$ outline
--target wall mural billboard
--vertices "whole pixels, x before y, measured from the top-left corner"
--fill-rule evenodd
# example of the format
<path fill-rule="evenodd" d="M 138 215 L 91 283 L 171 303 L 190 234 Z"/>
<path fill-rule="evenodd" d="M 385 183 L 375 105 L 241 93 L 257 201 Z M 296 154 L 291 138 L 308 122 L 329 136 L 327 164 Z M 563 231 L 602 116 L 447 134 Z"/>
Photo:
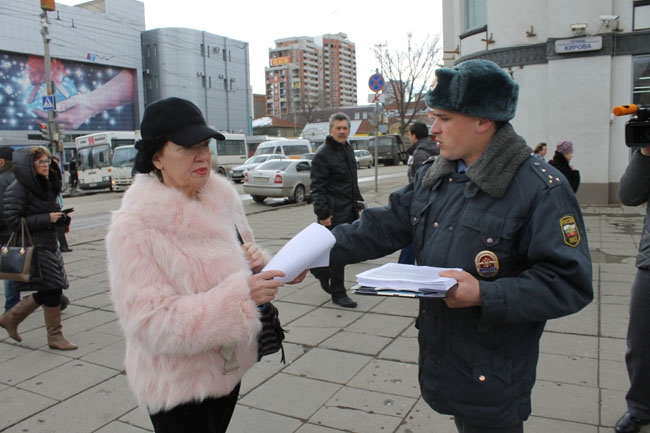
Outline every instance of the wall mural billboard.
<path fill-rule="evenodd" d="M 135 70 L 109 66 L 55 59 L 51 59 L 52 80 L 56 99 L 57 122 L 63 131 L 86 130 L 92 131 L 133 130 L 137 129 L 137 110 L 135 98 Z M 25 131 L 40 131 L 39 124 L 47 120 L 47 112 L 43 110 L 43 97 L 46 93 L 44 57 L 38 56 L 0 51 L 0 130 Z"/>

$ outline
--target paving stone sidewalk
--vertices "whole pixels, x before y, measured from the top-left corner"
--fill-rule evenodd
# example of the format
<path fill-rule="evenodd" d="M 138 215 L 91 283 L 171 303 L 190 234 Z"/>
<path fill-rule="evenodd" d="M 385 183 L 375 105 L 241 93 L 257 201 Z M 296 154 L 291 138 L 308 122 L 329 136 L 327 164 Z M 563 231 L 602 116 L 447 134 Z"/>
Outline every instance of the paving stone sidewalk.
<path fill-rule="evenodd" d="M 421 399 L 417 379 L 417 335 L 414 326 L 418 303 L 414 300 L 355 296 L 360 306 L 352 310 L 335 307 L 311 275 L 301 285 L 282 287 L 276 303 L 288 332 L 286 347 L 287 364 L 281 365 L 278 354 L 262 360 L 244 377 L 238 406 L 229 433 L 334 433 L 338 432 L 385 433 L 456 432 L 450 417 L 435 414 Z M 74 252 L 64 255 L 71 284 L 68 294 L 73 302 L 64 313 L 64 334 L 80 347 L 76 352 L 60 352 L 47 349 L 42 313 L 34 313 L 20 326 L 23 343 L 17 345 L 2 332 L 0 342 L 0 433 L 131 433 L 152 431 L 147 415 L 138 408 L 126 382 L 122 362 L 124 354 L 123 339 L 110 302 L 102 227 L 68 234 Z M 644 209 L 615 206 L 587 206 L 583 208 L 593 258 L 595 301 L 578 314 L 549 322 L 542 340 L 537 382 L 533 397 L 533 415 L 526 424 L 526 433 L 596 433 L 613 432 L 612 426 L 625 410 L 624 397 L 628 384 L 624 358 L 629 292 L 635 270 L 634 261 L 642 228 Z M 274 252 L 296 233 L 314 220 L 310 206 L 279 206 L 267 212 L 248 214 L 259 243 Z M 388 180 L 376 193 L 371 185 L 364 185 L 364 195 L 371 206 L 384 204 L 388 193 L 399 185 Z M 351 287 L 355 273 L 397 259 L 397 253 L 389 257 L 348 267 L 345 273 Z M 74 205 L 75 196 L 67 199 L 67 204 Z"/>

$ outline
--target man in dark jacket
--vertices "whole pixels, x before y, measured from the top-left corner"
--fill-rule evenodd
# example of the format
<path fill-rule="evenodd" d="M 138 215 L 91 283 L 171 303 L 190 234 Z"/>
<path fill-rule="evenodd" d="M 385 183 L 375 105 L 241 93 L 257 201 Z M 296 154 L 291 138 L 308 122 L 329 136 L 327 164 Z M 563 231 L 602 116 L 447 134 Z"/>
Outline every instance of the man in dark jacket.
<path fill-rule="evenodd" d="M 358 187 L 356 162 L 353 151 L 348 141 L 350 130 L 350 119 L 345 113 L 334 113 L 329 120 L 329 133 L 324 143 L 315 154 L 312 162 L 311 175 L 311 198 L 318 223 L 331 229 L 341 224 L 352 222 L 359 217 L 360 210 L 363 206 L 363 200 Z M 321 286 L 327 293 L 331 294 L 333 303 L 348 308 L 355 308 L 358 304 L 348 296 L 344 284 L 344 265 L 341 264 L 322 268 L 314 268 L 310 271 L 320 282 Z"/>
<path fill-rule="evenodd" d="M 331 253 L 331 264 L 351 263 L 382 257 L 414 242 L 418 265 L 463 269 L 441 271 L 440 275 L 456 279 L 459 283 L 443 299 L 421 299 L 416 326 L 419 330 L 419 380 L 423 399 L 438 413 L 453 415 L 459 433 L 522 433 L 524 420 L 531 414 L 531 393 L 535 381 L 540 339 L 547 320 L 577 312 L 593 299 L 591 261 L 580 208 L 571 188 L 558 171 L 531 155 L 531 151 L 509 122 L 515 115 L 519 85 L 492 61 L 470 60 L 453 67 L 436 69 L 437 84 L 426 94 L 426 104 L 433 109 L 434 122 L 431 131 L 436 138 L 441 154 L 434 162 L 428 161 L 409 185 L 391 194 L 388 206 L 368 208 L 355 223 L 338 226 L 332 231 L 337 241 Z"/>
<path fill-rule="evenodd" d="M 8 146 L 0 146 L 0 208 L 4 199 L 4 194 L 7 187 L 16 179 L 13 171 L 13 160 L 12 162 L 13 149 Z M 4 280 L 4 287 L 5 301 L 4 312 L 10 309 L 20 301 L 20 292 L 14 286 L 14 282 L 9 280 Z M 2 212 L 0 210 L 0 244 L 5 245 L 11 235 L 11 231 L 6 223 Z"/>
<path fill-rule="evenodd" d="M 618 421 L 615 427 L 616 433 L 638 433 L 643 425 L 650 424 L 650 346 L 647 341 L 650 333 L 650 207 L 646 207 L 646 215 L 643 230 L 636 262 L 637 272 L 631 291 L 627 337 L 627 350 L 625 358 L 630 382 L 630 386 L 626 395 L 627 411 Z M 622 203 L 629 206 L 637 206 L 648 203 L 650 196 L 650 146 L 634 150 L 629 164 L 621 179 L 619 195 Z"/>
<path fill-rule="evenodd" d="M 417 172 L 428 158 L 439 154 L 439 150 L 429 136 L 428 126 L 422 122 L 415 122 L 410 128 L 410 137 L 412 145 L 409 149 L 410 158 L 408 159 L 412 162 L 409 164 L 408 175 L 409 182 L 412 182 Z"/>

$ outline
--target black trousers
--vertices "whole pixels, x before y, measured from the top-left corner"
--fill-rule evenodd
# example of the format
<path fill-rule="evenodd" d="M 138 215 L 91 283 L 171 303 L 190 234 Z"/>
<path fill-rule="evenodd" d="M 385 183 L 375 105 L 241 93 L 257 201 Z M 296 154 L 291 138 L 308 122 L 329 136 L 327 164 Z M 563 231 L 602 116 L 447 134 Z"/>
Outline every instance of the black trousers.
<path fill-rule="evenodd" d="M 346 295 L 346 289 L 344 283 L 345 276 L 344 278 L 345 265 L 334 265 L 327 267 L 310 268 L 310 272 L 320 281 L 323 288 L 331 294 L 333 298 L 341 297 Z M 325 288 L 329 288 L 329 291 Z"/>
<path fill-rule="evenodd" d="M 630 382 L 630 387 L 626 395 L 626 401 L 629 413 L 634 417 L 644 420 L 650 420 L 650 346 L 648 338 L 650 334 L 650 271 L 645 269 L 638 269 L 631 291 L 627 337 L 627 349 L 625 358 Z"/>
<path fill-rule="evenodd" d="M 155 433 L 225 433 L 227 429 L 235 409 L 240 388 L 239 383 L 230 394 L 219 398 L 210 398 L 206 399 L 201 402 L 193 402 L 182 404 L 164 412 L 159 412 L 150 416 Z"/>
<path fill-rule="evenodd" d="M 32 296 L 35 302 L 40 305 L 44 305 L 46 307 L 55 307 L 60 306 L 61 302 L 61 297 L 63 292 L 62 288 L 58 290 L 42 291 L 33 292 Z"/>
<path fill-rule="evenodd" d="M 523 422 L 511 427 L 500 428 L 477 426 L 469 424 L 466 418 L 455 416 L 454 419 L 457 429 L 459 433 L 524 433 Z"/>

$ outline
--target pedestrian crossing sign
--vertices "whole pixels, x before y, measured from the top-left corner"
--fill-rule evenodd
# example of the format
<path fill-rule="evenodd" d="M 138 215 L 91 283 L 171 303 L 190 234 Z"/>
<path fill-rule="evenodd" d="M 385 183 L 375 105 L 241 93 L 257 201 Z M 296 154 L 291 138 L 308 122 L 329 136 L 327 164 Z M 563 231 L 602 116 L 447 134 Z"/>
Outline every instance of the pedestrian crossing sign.
<path fill-rule="evenodd" d="M 43 111 L 50 111 L 54 110 L 55 106 L 55 104 L 54 95 L 48 95 L 42 97 L 42 107 Z"/>

